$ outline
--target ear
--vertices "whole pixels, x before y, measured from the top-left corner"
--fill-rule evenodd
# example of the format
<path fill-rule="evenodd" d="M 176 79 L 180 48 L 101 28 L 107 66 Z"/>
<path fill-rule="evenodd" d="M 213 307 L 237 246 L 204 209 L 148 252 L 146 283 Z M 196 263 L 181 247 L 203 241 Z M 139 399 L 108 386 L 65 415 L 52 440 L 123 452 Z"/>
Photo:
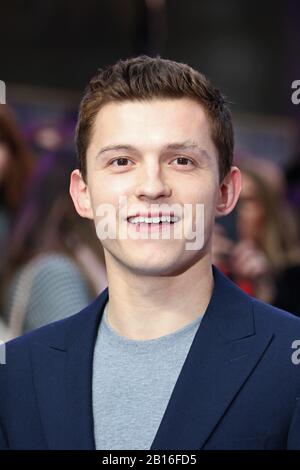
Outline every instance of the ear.
<path fill-rule="evenodd" d="M 224 178 L 219 187 L 219 191 L 216 209 L 216 217 L 219 217 L 227 215 L 234 209 L 238 200 L 241 190 L 242 178 L 240 170 L 236 167 L 232 166 L 230 170 Z"/>
<path fill-rule="evenodd" d="M 72 171 L 70 179 L 70 186 L 69 191 L 73 201 L 75 207 L 78 214 L 82 217 L 90 219 L 94 219 L 93 214 L 91 201 L 89 191 L 87 185 L 83 179 L 81 174 L 78 169 Z"/>

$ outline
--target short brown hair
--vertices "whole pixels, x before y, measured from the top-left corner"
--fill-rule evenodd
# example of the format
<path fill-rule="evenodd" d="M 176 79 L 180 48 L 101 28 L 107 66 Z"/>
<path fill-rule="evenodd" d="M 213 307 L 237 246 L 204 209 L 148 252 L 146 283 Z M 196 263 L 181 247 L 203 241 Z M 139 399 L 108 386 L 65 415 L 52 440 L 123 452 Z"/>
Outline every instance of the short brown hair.
<path fill-rule="evenodd" d="M 140 100 L 146 100 L 158 98 L 177 98 L 188 97 L 196 100 L 204 107 L 211 124 L 211 136 L 219 154 L 219 174 L 221 180 L 228 172 L 232 164 L 234 140 L 231 114 L 224 96 L 210 82 L 204 75 L 185 64 L 163 59 L 158 56 L 154 58 L 143 55 L 125 60 L 120 60 L 114 64 L 100 70 L 91 80 L 86 89 L 80 105 L 75 138 L 79 168 L 85 181 L 86 179 L 86 154 L 89 143 L 94 122 L 97 114 L 104 104 L 115 101 Z"/>

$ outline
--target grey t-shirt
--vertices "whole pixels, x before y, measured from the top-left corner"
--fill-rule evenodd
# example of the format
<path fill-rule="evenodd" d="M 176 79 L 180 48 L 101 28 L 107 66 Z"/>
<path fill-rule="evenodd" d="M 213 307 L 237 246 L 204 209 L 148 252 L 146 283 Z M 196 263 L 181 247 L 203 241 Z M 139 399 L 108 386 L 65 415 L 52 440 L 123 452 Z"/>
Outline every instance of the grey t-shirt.
<path fill-rule="evenodd" d="M 93 365 L 93 384 L 92 388 L 93 400 L 94 430 L 95 435 L 96 449 L 103 450 L 149 450 L 155 437 L 176 382 L 203 316 L 202 314 L 189 324 L 173 333 L 152 340 L 134 340 L 119 335 L 108 322 L 107 313 L 107 303 L 102 317 L 95 346 Z"/>

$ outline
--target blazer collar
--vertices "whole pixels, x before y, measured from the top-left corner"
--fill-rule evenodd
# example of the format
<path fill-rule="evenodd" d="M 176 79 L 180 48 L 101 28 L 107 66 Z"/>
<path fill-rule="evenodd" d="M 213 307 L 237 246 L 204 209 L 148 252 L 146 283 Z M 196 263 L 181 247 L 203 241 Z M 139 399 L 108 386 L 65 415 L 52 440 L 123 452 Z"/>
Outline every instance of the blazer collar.
<path fill-rule="evenodd" d="M 245 294 L 218 270 L 213 265 L 214 286 L 211 299 L 193 341 L 150 449 L 190 450 L 202 448 L 263 354 L 273 336 L 263 331 L 255 331 L 255 326 L 251 298 Z M 32 345 L 34 350 L 32 354 L 33 374 L 43 430 L 48 447 L 52 449 L 95 449 L 94 429 L 92 403 L 92 376 L 93 354 L 99 326 L 105 305 L 109 297 L 109 290 L 107 287 L 89 306 L 76 315 L 61 322 L 61 328 L 48 328 L 47 338 Z"/>

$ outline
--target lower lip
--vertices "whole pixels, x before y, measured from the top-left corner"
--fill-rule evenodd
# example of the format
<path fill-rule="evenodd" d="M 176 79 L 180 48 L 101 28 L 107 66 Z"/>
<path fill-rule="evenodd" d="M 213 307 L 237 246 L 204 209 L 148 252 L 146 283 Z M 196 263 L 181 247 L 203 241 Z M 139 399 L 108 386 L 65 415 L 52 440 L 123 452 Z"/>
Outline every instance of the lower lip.
<path fill-rule="evenodd" d="M 137 232 L 146 232 L 150 233 L 163 231 L 165 228 L 174 226 L 176 222 L 174 223 L 161 223 L 157 224 L 141 223 L 135 224 L 128 222 L 127 222 L 129 226 L 130 226 Z"/>

